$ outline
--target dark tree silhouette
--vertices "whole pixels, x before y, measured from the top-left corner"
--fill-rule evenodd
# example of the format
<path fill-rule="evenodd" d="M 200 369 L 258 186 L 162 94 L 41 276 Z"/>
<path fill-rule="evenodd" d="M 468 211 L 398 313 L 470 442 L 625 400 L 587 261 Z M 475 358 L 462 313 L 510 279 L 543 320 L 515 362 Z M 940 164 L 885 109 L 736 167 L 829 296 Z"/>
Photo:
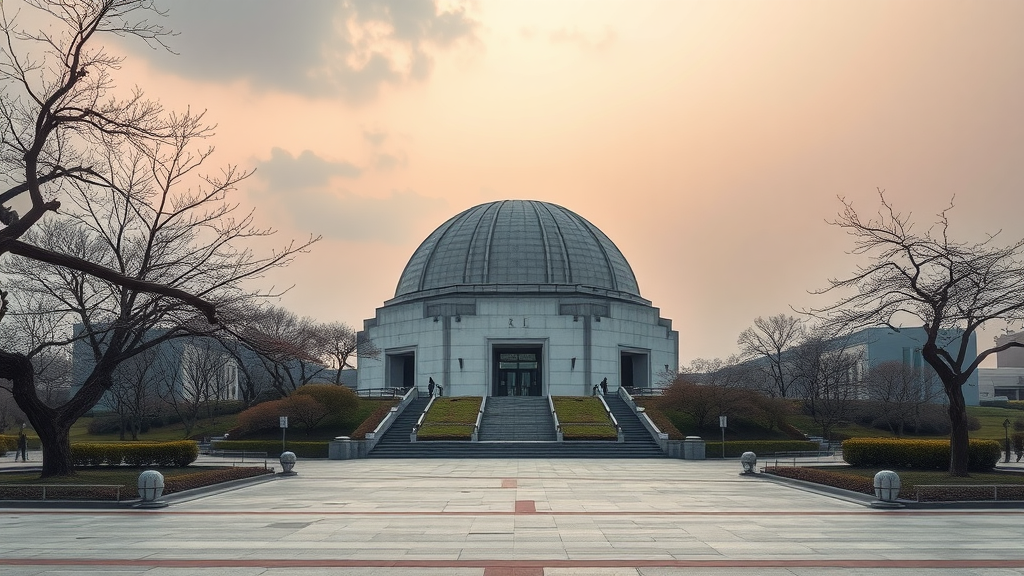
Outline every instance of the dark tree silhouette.
<path fill-rule="evenodd" d="M 839 298 L 833 305 L 807 311 L 842 330 L 881 325 L 897 329 L 903 321 L 922 325 L 926 333 L 921 355 L 941 380 L 949 404 L 951 454 L 949 472 L 953 476 L 967 476 L 969 438 L 966 408 L 962 387 L 987 357 L 997 352 L 1024 344 L 1012 342 L 980 350 L 974 358 L 969 356 L 970 344 L 979 329 L 993 321 L 1019 322 L 1024 316 L 1024 238 L 1005 245 L 997 244 L 998 232 L 976 242 L 963 242 L 952 239 L 949 218 L 953 204 L 939 213 L 936 222 L 926 230 L 916 231 L 910 215 L 899 214 L 879 189 L 880 208 L 875 216 L 864 220 L 850 202 L 841 198 L 844 208 L 834 223 L 854 238 L 853 254 L 868 258 L 850 277 L 830 280 L 829 287 L 816 293 L 822 294 L 835 293 Z"/>

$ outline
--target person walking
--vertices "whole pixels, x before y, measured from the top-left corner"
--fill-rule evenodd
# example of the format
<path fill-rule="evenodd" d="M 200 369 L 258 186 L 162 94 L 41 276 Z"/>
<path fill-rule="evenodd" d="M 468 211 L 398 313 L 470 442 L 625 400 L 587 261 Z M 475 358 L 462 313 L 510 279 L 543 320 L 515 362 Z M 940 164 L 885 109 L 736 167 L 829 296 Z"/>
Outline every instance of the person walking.
<path fill-rule="evenodd" d="M 434 394 L 435 389 L 436 385 L 431 376 L 428 380 L 428 395 L 432 397 Z"/>
<path fill-rule="evenodd" d="M 607 378 L 605 378 L 601 381 L 600 385 L 601 391 L 603 396 L 607 396 L 608 392 L 608 387 Z"/>
<path fill-rule="evenodd" d="M 18 455 L 20 454 L 23 462 L 27 462 L 27 437 L 23 429 L 18 436 L 17 446 L 17 450 L 15 454 L 15 462 L 19 461 L 18 460 Z"/>

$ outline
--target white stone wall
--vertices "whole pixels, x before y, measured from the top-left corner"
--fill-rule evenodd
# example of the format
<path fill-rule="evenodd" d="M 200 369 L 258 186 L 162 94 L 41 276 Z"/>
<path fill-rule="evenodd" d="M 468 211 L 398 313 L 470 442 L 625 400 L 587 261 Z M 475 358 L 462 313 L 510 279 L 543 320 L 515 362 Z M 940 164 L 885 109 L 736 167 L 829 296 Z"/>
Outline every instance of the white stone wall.
<path fill-rule="evenodd" d="M 380 359 L 360 358 L 358 384 L 363 389 L 386 387 L 393 384 L 384 381 L 386 356 L 391 351 L 414 349 L 416 358 L 416 385 L 425 392 L 429 377 L 444 385 L 446 395 L 491 395 L 492 347 L 522 344 L 542 347 L 541 378 L 545 395 L 585 395 L 603 378 L 608 378 L 610 392 L 616 390 L 619 382 L 621 352 L 648 353 L 647 382 L 654 383 L 664 366 L 674 369 L 678 364 L 677 334 L 658 324 L 658 310 L 649 306 L 608 300 L 610 317 L 591 318 L 591 377 L 587 379 L 585 361 L 585 318 L 559 314 L 560 299 L 556 297 L 496 297 L 477 299 L 476 314 L 445 318 L 421 317 L 425 310 L 423 302 L 397 304 L 378 309 L 377 325 L 367 329 L 367 336 L 382 352 Z M 445 381 L 444 330 L 446 323 L 450 326 L 450 351 L 449 380 Z"/>

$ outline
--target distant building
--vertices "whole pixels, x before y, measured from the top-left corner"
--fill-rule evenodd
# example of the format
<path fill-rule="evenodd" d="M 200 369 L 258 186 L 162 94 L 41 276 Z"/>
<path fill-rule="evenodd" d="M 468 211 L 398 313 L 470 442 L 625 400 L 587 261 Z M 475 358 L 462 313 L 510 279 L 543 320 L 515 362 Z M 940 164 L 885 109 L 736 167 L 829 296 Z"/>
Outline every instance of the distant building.
<path fill-rule="evenodd" d="M 923 377 L 922 382 L 931 383 L 934 389 L 922 392 L 932 397 L 945 401 L 946 397 L 941 384 L 930 365 L 925 362 L 922 355 L 922 348 L 927 338 L 924 328 L 914 327 L 895 330 L 885 327 L 875 327 L 859 330 L 835 343 L 845 353 L 858 361 L 850 368 L 848 379 L 851 385 L 860 385 L 873 369 L 887 362 L 898 362 Z M 975 371 L 963 388 L 966 405 L 979 405 L 978 375 Z M 943 347 L 952 354 L 956 354 L 963 333 L 959 331 L 946 331 L 941 337 Z M 976 337 L 972 334 L 969 341 L 965 361 L 969 365 L 977 356 Z M 757 367 L 763 359 L 754 359 L 745 363 L 746 367 Z M 868 391 L 863 389 L 857 393 L 862 398 L 870 397 Z"/>
<path fill-rule="evenodd" d="M 116 371 L 115 386 L 144 387 L 146 393 L 154 399 L 195 401 L 230 400 L 250 400 L 274 390 L 272 369 L 298 383 L 307 380 L 321 382 L 333 382 L 336 375 L 334 371 L 312 362 L 295 360 L 280 366 L 269 366 L 251 349 L 238 345 L 235 350 L 228 350 L 222 342 L 214 338 L 198 336 L 183 336 L 169 339 L 121 364 Z M 90 346 L 83 339 L 75 339 L 72 350 L 72 372 L 71 395 L 77 393 L 94 368 L 95 362 Z M 99 410 L 108 409 L 115 403 L 114 392 L 108 392 L 97 406 Z M 342 374 L 342 383 L 355 388 L 355 370 L 345 370 Z M 149 330 L 145 338 L 151 340 L 161 337 L 165 332 L 161 330 Z M 77 337 L 83 329 L 82 324 L 76 324 L 73 331 Z"/>
<path fill-rule="evenodd" d="M 985 368 L 979 369 L 979 387 L 982 400 L 992 401 L 999 400 L 1024 400 L 1024 348 L 1014 347 L 996 353 L 997 368 Z M 1000 336 L 995 339 L 996 346 L 1001 346 L 1011 342 L 1024 343 L 1024 331 Z"/>
<path fill-rule="evenodd" d="M 863 355 L 865 374 L 875 367 L 885 362 L 900 362 L 905 366 L 926 374 L 934 374 L 934 370 L 923 359 L 921 349 L 927 338 L 925 330 L 917 327 L 905 328 L 895 331 L 889 328 L 878 327 L 864 329 L 852 335 L 851 340 Z M 962 388 L 966 405 L 975 406 L 979 404 L 979 376 L 976 371 Z M 940 344 L 944 344 L 943 348 L 955 356 L 958 352 L 963 332 L 951 330 L 940 335 Z M 969 339 L 965 360 L 965 365 L 972 363 L 977 357 L 976 335 L 972 334 Z M 945 401 L 946 397 L 940 380 L 935 376 L 929 379 L 937 387 L 934 396 Z"/>
<path fill-rule="evenodd" d="M 414 252 L 399 279 L 395 295 L 365 321 L 360 337 L 381 351 L 378 358 L 360 357 L 358 368 L 358 389 L 418 387 L 425 394 L 430 380 L 443 387 L 445 396 L 501 396 L 588 395 L 605 378 L 611 393 L 619 387 L 648 387 L 678 366 L 678 334 L 649 301 L 643 298 L 630 265 L 614 243 L 599 229 L 579 215 L 563 207 L 540 201 L 509 200 L 478 205 L 453 217 L 432 232 Z"/>

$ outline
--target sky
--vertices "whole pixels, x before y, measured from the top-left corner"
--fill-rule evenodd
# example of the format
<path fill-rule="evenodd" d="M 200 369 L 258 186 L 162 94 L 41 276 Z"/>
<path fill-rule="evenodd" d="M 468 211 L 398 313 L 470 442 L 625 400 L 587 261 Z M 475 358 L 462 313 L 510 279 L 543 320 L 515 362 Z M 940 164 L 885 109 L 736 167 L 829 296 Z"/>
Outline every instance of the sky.
<path fill-rule="evenodd" d="M 258 222 L 276 227 L 279 244 L 320 234 L 323 240 L 265 283 L 291 288 L 276 304 L 321 321 L 342 321 L 359 328 L 393 293 L 405 264 L 421 241 L 446 219 L 476 204 L 505 199 L 540 200 L 559 204 L 590 220 L 613 240 L 631 264 L 642 293 L 679 332 L 680 362 L 735 354 L 737 336 L 757 318 L 830 303 L 810 292 L 855 269 L 851 238 L 827 222 L 838 215 L 842 196 L 866 214 L 878 210 L 878 188 L 899 209 L 926 227 L 953 200 L 953 234 L 970 241 L 1001 230 L 1007 242 L 1024 236 L 1021 195 L 1024 169 L 1024 3 L 1016 1 L 873 0 L 469 1 L 394 0 L 320 1 L 221 0 L 210 2 L 156 0 L 168 13 L 160 22 L 179 33 L 167 40 L 174 53 L 119 39 L 113 48 L 126 54 L 119 82 L 136 85 L 171 109 L 204 109 L 217 126 L 215 162 L 256 170 L 240 187 L 239 202 L 255 208 Z M 990 343 L 999 326 L 982 333 L 979 344 Z"/>

